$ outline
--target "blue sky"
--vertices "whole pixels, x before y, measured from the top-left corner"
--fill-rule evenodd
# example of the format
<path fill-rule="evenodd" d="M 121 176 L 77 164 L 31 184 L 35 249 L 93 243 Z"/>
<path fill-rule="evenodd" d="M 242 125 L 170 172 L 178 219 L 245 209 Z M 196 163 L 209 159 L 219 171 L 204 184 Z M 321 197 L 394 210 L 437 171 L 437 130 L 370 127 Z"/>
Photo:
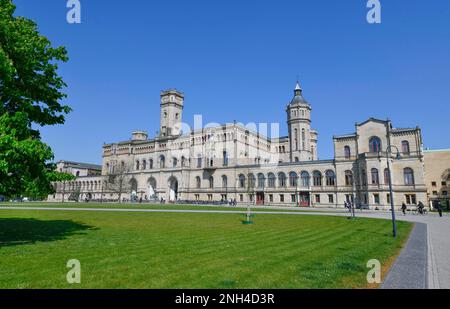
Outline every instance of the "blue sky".
<path fill-rule="evenodd" d="M 450 148 L 449 128 L 450 98 L 450 0 L 382 0 L 382 23 L 378 25 L 367 24 L 366 0 L 331 1 L 327 0 L 239 1 L 225 0 L 132 0 L 128 1 L 82 0 L 82 23 L 78 25 L 66 23 L 66 0 L 13 0 L 17 7 L 16 15 L 29 17 L 38 23 L 40 31 L 56 45 L 65 45 L 71 61 L 60 66 L 60 72 L 68 85 L 66 103 L 74 109 L 64 125 L 43 128 L 42 137 L 53 149 L 57 160 L 61 159 L 100 163 L 102 144 L 129 139 L 133 130 L 147 130 L 152 137 L 159 128 L 159 91 L 168 88 L 178 88 L 186 94 L 184 121 L 192 124 L 194 114 L 202 114 L 205 122 L 280 122 L 282 135 L 287 134 L 285 106 L 292 97 L 296 79 L 298 75 L 306 98 L 313 107 L 313 127 L 319 131 L 319 158 L 326 159 L 333 157 L 332 136 L 353 132 L 355 123 L 371 117 L 390 118 L 396 127 L 414 127 L 418 125 L 422 128 L 425 148 Z"/>

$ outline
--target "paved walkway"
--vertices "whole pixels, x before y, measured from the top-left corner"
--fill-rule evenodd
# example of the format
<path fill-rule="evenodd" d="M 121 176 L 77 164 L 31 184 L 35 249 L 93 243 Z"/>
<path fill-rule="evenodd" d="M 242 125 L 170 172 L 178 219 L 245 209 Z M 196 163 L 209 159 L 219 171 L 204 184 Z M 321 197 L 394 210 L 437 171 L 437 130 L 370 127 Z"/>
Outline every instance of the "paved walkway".
<path fill-rule="evenodd" d="M 416 223 L 404 248 L 392 267 L 381 286 L 382 289 L 425 289 L 428 287 L 427 268 L 428 257 L 427 256 L 428 251 L 427 236 L 427 225 L 423 223 Z"/>
<path fill-rule="evenodd" d="M 450 289 L 450 217 L 447 213 L 441 218 L 434 214 L 430 214 L 423 216 L 408 214 L 405 216 L 397 214 L 397 219 L 406 221 L 422 223 L 426 225 L 427 235 L 427 284 L 428 288 L 435 289 L 439 288 L 446 289 Z M 160 209 L 129 209 L 85 208 L 66 208 L 44 207 L 0 207 L 0 210 L 34 210 L 57 211 L 86 211 L 119 212 L 155 212 L 159 213 L 163 212 L 168 213 L 222 213 L 231 214 L 236 213 L 241 214 L 247 212 L 242 210 L 206 210 L 208 209 L 190 210 Z M 259 214 L 294 215 L 325 215 L 348 216 L 349 214 L 341 209 L 332 209 L 316 211 L 313 210 L 306 212 L 271 211 L 268 209 L 263 211 L 253 212 Z M 388 212 L 376 211 L 365 211 L 361 212 L 357 211 L 356 216 L 371 218 L 390 219 L 392 215 Z M 423 245 L 423 240 L 418 240 L 408 241 L 410 251 Z M 410 253 L 407 246 L 402 254 L 406 260 L 411 258 Z M 400 286 L 399 277 L 395 277 L 396 285 Z M 414 280 L 422 280 L 419 274 Z M 409 280 L 407 274 L 402 280 Z M 423 283 L 417 282 L 416 285 L 420 287 Z M 404 273 L 404 270 L 399 271 Z"/>

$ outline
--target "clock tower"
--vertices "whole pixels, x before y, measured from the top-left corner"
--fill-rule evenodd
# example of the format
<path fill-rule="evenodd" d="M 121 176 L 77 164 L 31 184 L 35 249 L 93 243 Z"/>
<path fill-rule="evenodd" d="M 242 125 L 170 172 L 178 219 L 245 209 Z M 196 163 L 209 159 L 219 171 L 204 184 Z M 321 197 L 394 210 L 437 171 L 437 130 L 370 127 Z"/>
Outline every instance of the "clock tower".
<path fill-rule="evenodd" d="M 184 94 L 174 89 L 169 90 L 161 92 L 161 99 L 160 132 L 160 137 L 169 137 L 181 135 L 182 113 L 184 105 Z"/>

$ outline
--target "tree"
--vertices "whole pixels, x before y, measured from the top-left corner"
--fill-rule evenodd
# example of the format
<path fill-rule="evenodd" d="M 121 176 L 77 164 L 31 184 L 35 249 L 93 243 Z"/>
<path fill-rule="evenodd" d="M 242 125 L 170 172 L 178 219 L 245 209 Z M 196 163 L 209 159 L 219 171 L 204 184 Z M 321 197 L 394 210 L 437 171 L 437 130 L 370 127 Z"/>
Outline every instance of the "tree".
<path fill-rule="evenodd" d="M 52 192 L 51 180 L 57 178 L 54 171 L 55 165 L 50 163 L 54 158 L 51 148 L 42 142 L 36 126 L 62 124 L 66 121 L 64 115 L 70 112 L 70 107 L 60 104 L 61 100 L 67 96 L 61 91 L 66 85 L 57 72 L 58 68 L 57 62 L 64 62 L 68 60 L 67 53 L 64 47 L 53 48 L 49 40 L 39 34 L 36 23 L 28 19 L 14 16 L 15 8 L 11 0 L 0 0 L 0 195 L 10 196 L 18 196 L 26 194 L 33 196 L 44 196 Z"/>
<path fill-rule="evenodd" d="M 131 190 L 131 182 L 130 184 L 131 179 L 128 173 L 129 169 L 124 165 L 119 167 L 115 167 L 111 173 L 107 175 L 106 184 L 106 189 L 109 191 L 117 194 L 119 203 L 123 202 L 122 201 L 122 194 L 126 192 Z"/>

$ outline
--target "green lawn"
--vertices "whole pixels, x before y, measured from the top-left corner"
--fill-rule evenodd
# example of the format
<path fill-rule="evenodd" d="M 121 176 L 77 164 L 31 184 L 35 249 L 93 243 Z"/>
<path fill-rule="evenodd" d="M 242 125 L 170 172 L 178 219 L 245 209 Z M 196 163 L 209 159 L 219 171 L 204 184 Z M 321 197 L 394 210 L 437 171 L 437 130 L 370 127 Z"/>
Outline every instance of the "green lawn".
<path fill-rule="evenodd" d="M 240 222 L 242 216 L 238 214 L 123 213 L 103 212 L 82 212 L 19 210 L 0 210 L 0 288 L 346 288 L 366 286 L 367 260 L 378 259 L 386 269 L 398 253 L 412 226 L 409 222 L 398 222 L 399 237 L 395 240 L 391 237 L 391 223 L 385 220 L 363 219 L 349 220 L 345 217 L 266 215 L 256 215 L 254 225 L 245 225 Z M 66 281 L 66 264 L 69 259 L 77 259 L 81 262 L 82 276 L 80 285 L 69 285 Z"/>

